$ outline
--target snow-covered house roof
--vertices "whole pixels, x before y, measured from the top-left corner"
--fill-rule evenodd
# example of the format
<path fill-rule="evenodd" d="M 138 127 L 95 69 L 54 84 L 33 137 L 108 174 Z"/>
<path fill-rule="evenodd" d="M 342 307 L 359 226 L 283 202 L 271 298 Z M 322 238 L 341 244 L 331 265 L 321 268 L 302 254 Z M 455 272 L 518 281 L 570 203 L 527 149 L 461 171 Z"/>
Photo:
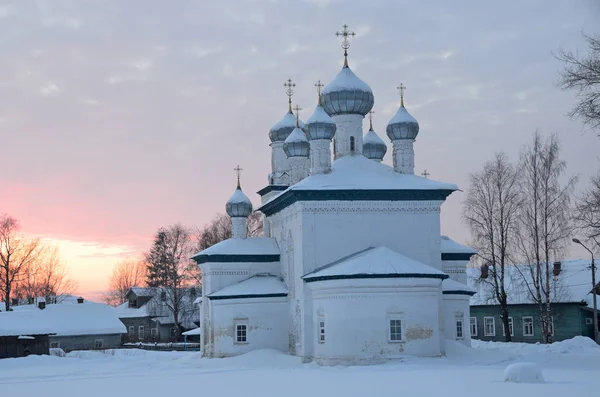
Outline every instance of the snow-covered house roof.
<path fill-rule="evenodd" d="M 251 237 L 243 239 L 228 239 L 220 242 L 196 254 L 192 258 L 199 264 L 209 262 L 277 262 L 280 258 L 280 251 L 277 242 L 274 238 L 262 237 Z"/>
<path fill-rule="evenodd" d="M 139 297 L 150 297 L 154 296 L 155 292 L 155 288 L 141 287 L 132 287 L 129 292 L 132 292 Z"/>
<path fill-rule="evenodd" d="M 199 335 L 201 334 L 201 328 L 198 327 L 198 328 L 193 329 L 182 333 L 182 335 L 186 336 Z"/>
<path fill-rule="evenodd" d="M 303 276 L 302 278 L 307 282 L 326 280 L 356 278 L 430 278 L 447 279 L 448 275 L 432 267 L 400 254 L 387 247 L 372 247 L 340 259 Z"/>
<path fill-rule="evenodd" d="M 345 156 L 333 162 L 331 173 L 312 175 L 290 187 L 261 206 L 259 210 L 268 215 L 275 213 L 297 201 L 334 200 L 391 200 L 395 201 L 408 200 L 443 200 L 454 191 L 458 189 L 457 185 L 450 183 L 439 182 L 412 174 L 402 174 L 395 172 L 393 168 L 385 164 L 375 162 L 363 156 Z"/>
<path fill-rule="evenodd" d="M 54 329 L 46 322 L 40 322 L 38 317 L 33 315 L 31 311 L 10 311 L 8 312 L 0 312 L 0 336 L 42 335 L 55 334 Z"/>
<path fill-rule="evenodd" d="M 238 283 L 223 288 L 208 295 L 209 300 L 235 299 L 244 298 L 257 298 L 280 297 L 287 296 L 288 292 L 286 284 L 278 277 L 270 275 L 256 275 Z"/>
<path fill-rule="evenodd" d="M 120 334 L 126 332 L 126 328 L 120 320 L 116 309 L 110 306 L 100 303 L 85 301 L 79 304 L 67 301 L 62 303 L 46 305 L 45 309 L 41 310 L 35 305 L 23 305 L 14 307 L 14 312 L 5 313 L 9 315 L 16 313 L 23 316 L 23 320 L 15 320 L 18 321 L 29 321 L 29 319 L 40 325 L 42 325 L 57 336 L 99 335 L 102 334 Z M 36 327 L 32 327 L 32 331 L 28 332 L 21 332 L 18 334 L 31 334 L 35 332 Z M 11 317 L 5 317 L 4 321 L 11 321 Z"/>
<path fill-rule="evenodd" d="M 441 236 L 441 250 L 442 260 L 469 260 L 471 256 L 476 254 L 478 252 L 472 248 L 465 245 L 459 243 L 451 239 L 447 236 Z"/>
<path fill-rule="evenodd" d="M 442 281 L 442 290 L 444 295 L 467 295 L 471 296 L 475 294 L 476 290 L 466 285 L 456 281 L 449 278 Z"/>
<path fill-rule="evenodd" d="M 591 304 L 592 290 L 590 260 L 577 259 L 562 261 L 560 271 L 557 276 L 551 275 L 551 284 L 550 293 L 553 303 L 582 303 Z M 505 284 L 509 304 L 529 304 L 534 303 L 528 285 L 532 285 L 531 268 L 526 265 L 512 265 L 506 267 Z M 479 268 L 467 268 L 468 283 L 478 292 L 470 299 L 471 305 L 494 305 L 498 303 L 493 295 L 491 269 L 487 279 L 480 279 L 481 272 Z M 550 271 L 553 271 L 554 266 L 550 264 Z"/>

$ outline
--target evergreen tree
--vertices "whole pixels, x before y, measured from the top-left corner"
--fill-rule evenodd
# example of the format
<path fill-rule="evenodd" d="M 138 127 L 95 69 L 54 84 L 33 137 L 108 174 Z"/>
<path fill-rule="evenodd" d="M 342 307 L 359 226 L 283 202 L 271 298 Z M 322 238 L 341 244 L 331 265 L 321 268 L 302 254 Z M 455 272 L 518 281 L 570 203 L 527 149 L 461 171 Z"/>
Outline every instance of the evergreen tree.
<path fill-rule="evenodd" d="M 169 251 L 168 236 L 167 232 L 164 228 L 160 228 L 156 233 L 153 244 L 150 250 L 146 255 L 147 269 L 147 276 L 146 283 L 148 287 L 166 287 L 169 279 L 169 269 L 171 261 Z"/>

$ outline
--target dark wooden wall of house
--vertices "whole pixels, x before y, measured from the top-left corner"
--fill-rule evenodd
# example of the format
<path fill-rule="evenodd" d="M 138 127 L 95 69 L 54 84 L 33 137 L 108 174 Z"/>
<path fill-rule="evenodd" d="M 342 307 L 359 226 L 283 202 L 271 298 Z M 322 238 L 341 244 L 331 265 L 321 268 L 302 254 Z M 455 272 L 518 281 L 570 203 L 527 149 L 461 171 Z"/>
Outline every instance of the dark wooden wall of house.
<path fill-rule="evenodd" d="M 6 337 L 0 336 L 0 359 L 5 358 L 11 358 L 24 357 L 32 354 L 37 355 L 49 355 L 49 339 L 48 335 L 36 335 L 33 340 L 29 339 L 18 339 L 18 336 L 12 336 Z"/>

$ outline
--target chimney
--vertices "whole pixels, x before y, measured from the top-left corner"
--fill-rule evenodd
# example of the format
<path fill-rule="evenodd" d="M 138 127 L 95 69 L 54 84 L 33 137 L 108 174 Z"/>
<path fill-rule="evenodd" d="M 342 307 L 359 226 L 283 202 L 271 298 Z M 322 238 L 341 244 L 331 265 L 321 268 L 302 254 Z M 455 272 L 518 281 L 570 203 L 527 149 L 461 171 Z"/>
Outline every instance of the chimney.
<path fill-rule="evenodd" d="M 489 265 L 487 264 L 483 264 L 480 269 L 481 271 L 480 278 L 483 279 L 487 279 L 489 274 Z"/>
<path fill-rule="evenodd" d="M 46 306 L 46 305 L 45 301 L 39 301 L 38 303 L 38 307 L 40 310 L 44 310 Z"/>
<path fill-rule="evenodd" d="M 78 297 L 77 299 L 77 303 L 80 304 L 84 303 L 84 298 L 82 297 Z"/>
<path fill-rule="evenodd" d="M 553 274 L 556 278 L 561 273 L 561 269 L 562 265 L 560 261 L 555 261 L 553 265 Z"/>

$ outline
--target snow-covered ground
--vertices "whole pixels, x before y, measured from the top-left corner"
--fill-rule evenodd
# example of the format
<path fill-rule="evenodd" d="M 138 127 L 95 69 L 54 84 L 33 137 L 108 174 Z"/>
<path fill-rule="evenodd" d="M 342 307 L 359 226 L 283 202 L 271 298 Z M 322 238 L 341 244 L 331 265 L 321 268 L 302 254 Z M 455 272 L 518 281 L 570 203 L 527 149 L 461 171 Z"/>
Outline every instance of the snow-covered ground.
<path fill-rule="evenodd" d="M 298 359 L 273 351 L 258 351 L 234 358 L 222 359 L 201 359 L 198 352 L 157 352 L 138 350 L 115 350 L 102 352 L 72 352 L 65 357 L 35 356 L 26 358 L 0 360 L 0 395 L 5 396 L 92 397 L 189 395 L 195 393 L 207 396 L 279 396 L 293 397 L 322 396 L 382 396 L 401 395 L 424 396 L 461 396 L 512 397 L 590 395 L 591 391 L 600 389 L 600 348 L 589 339 L 580 337 L 546 346 L 539 345 L 473 342 L 473 350 L 451 342 L 448 356 L 443 358 L 411 358 L 382 365 L 357 367 L 320 367 L 315 364 L 301 364 Z M 533 363 L 542 368 L 545 383 L 504 383 L 504 370 L 508 365 L 521 362 Z"/>

